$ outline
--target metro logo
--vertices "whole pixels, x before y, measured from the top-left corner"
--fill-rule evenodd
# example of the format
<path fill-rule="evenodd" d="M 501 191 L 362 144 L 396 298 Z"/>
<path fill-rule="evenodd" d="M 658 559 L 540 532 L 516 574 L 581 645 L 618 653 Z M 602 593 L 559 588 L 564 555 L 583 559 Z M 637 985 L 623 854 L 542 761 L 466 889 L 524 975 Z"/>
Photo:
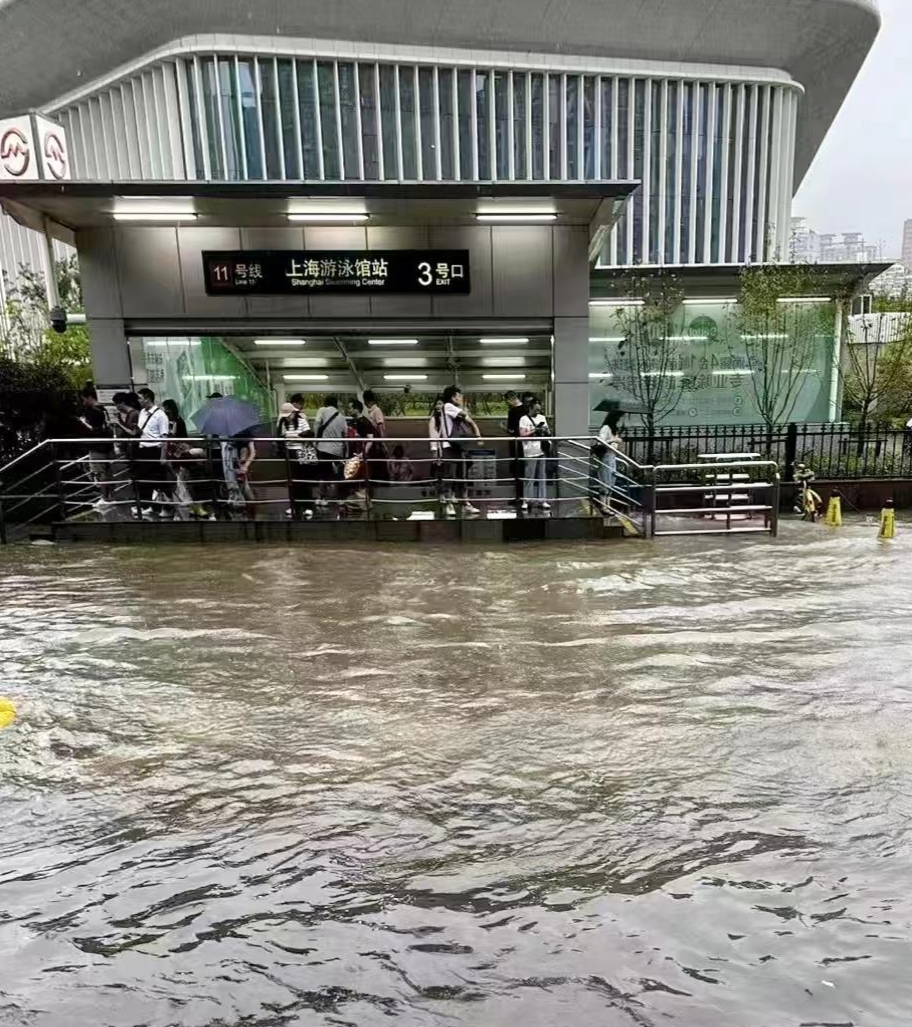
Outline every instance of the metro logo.
<path fill-rule="evenodd" d="M 44 154 L 46 167 L 54 179 L 60 180 L 66 177 L 67 167 L 67 156 L 65 144 L 60 134 L 55 131 L 49 131 L 45 137 L 44 146 Z"/>
<path fill-rule="evenodd" d="M 22 177 L 29 168 L 31 160 L 31 149 L 28 139 L 22 131 L 15 127 L 10 127 L 0 137 L 0 163 L 5 171 L 12 177 Z"/>

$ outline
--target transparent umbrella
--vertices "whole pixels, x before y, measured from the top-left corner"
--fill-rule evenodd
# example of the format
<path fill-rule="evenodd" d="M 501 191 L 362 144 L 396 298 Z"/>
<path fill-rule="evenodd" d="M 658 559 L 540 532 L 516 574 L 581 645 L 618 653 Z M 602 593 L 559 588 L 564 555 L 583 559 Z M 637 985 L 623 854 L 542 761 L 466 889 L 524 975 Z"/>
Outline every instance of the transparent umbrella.
<path fill-rule="evenodd" d="M 220 397 L 209 400 L 199 411 L 192 415 L 192 420 L 201 434 L 212 436 L 227 438 L 246 433 L 250 433 L 261 425 L 262 420 L 260 412 L 256 406 L 249 402 L 232 397 Z"/>

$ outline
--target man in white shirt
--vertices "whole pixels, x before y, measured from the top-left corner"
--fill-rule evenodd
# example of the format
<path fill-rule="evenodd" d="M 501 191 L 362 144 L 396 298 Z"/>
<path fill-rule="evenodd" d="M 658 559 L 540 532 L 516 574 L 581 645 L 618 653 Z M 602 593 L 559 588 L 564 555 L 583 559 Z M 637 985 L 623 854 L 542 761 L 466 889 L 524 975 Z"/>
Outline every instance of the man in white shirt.
<path fill-rule="evenodd" d="M 169 431 L 168 415 L 156 404 L 155 393 L 146 387 L 138 392 L 141 408 L 137 424 L 139 435 L 139 458 L 134 476 L 134 481 L 138 502 L 137 516 L 143 518 L 151 517 L 154 509 L 153 496 L 156 491 L 162 494 L 169 490 L 166 486 L 168 479 L 167 451 Z"/>
<path fill-rule="evenodd" d="M 467 463 L 465 457 L 465 451 L 470 438 L 480 438 L 480 431 L 464 407 L 464 398 L 459 386 L 453 385 L 445 390 L 443 396 L 444 403 L 441 427 L 441 442 L 444 460 L 448 462 L 445 477 L 450 479 L 448 495 L 445 510 L 446 516 L 455 516 L 454 499 L 462 503 L 464 514 L 476 517 L 481 512 L 469 502 L 467 496 Z"/>
<path fill-rule="evenodd" d="M 542 438 L 550 434 L 546 418 L 542 412 L 541 401 L 536 397 L 529 402 L 528 412 L 519 420 L 519 433 L 522 440 L 524 464 L 523 497 L 521 512 L 528 513 L 531 503 L 538 502 L 542 511 L 546 512 L 550 511 L 550 505 L 547 501 L 547 463 Z"/>

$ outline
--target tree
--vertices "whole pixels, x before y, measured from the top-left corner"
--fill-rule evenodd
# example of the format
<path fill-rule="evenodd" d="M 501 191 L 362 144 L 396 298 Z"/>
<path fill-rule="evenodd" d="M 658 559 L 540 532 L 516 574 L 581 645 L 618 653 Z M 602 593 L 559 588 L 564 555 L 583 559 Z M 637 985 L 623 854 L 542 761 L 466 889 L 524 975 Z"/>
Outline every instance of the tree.
<path fill-rule="evenodd" d="M 23 264 L 15 284 L 5 279 L 7 301 L 0 320 L 0 354 L 15 361 L 62 370 L 74 388 L 81 387 L 92 374 L 88 333 L 84 325 L 72 325 L 62 334 L 51 329 L 44 275 Z M 55 271 L 61 304 L 70 313 L 83 312 L 81 289 L 77 259 L 73 257 L 56 262 Z"/>
<path fill-rule="evenodd" d="M 683 291 L 675 275 L 661 274 L 653 278 L 631 279 L 624 289 L 635 302 L 618 308 L 616 320 L 623 339 L 614 351 L 606 351 L 606 363 L 615 387 L 630 394 L 642 409 L 641 415 L 650 435 L 654 434 L 656 425 L 678 407 L 683 390 L 682 349 L 684 320 L 682 310 Z"/>
<path fill-rule="evenodd" d="M 885 311 L 879 302 L 873 313 L 857 317 L 848 322 L 844 337 L 846 341 L 846 354 L 844 384 L 844 398 L 847 408 L 857 415 L 860 439 L 859 445 L 872 416 L 889 414 L 883 405 L 887 398 L 906 388 L 912 361 L 912 312 Z"/>
<path fill-rule="evenodd" d="M 738 305 L 733 315 L 735 332 L 744 344 L 751 394 L 758 414 L 769 428 L 791 418 L 810 365 L 814 364 L 822 339 L 832 339 L 834 325 L 831 305 L 812 302 L 785 303 L 788 298 L 832 296 L 832 287 L 812 265 L 756 265 L 745 267 L 741 273 L 741 291 Z"/>

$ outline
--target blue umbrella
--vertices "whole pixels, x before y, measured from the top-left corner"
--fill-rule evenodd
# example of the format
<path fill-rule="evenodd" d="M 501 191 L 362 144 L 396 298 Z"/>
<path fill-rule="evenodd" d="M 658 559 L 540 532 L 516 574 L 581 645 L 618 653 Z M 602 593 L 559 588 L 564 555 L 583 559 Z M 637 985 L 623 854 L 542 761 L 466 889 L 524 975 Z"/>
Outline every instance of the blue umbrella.
<path fill-rule="evenodd" d="M 201 434 L 220 437 L 232 437 L 249 431 L 260 425 L 262 418 L 257 407 L 246 401 L 231 397 L 219 397 L 208 401 L 199 411 L 192 415 L 192 419 Z"/>

